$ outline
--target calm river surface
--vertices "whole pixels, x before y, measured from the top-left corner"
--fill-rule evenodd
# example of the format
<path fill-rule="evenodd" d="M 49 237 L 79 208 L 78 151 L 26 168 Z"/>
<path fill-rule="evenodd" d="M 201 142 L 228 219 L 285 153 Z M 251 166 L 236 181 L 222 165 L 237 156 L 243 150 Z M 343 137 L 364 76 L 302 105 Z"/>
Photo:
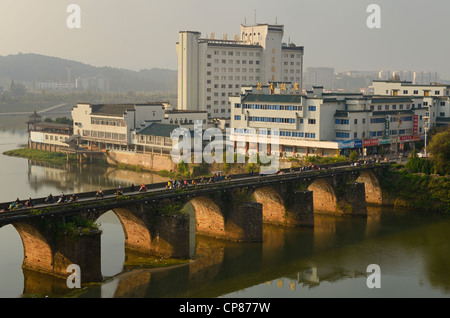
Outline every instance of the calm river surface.
<path fill-rule="evenodd" d="M 102 272 L 104 277 L 111 277 L 104 284 L 82 290 L 80 297 L 104 298 L 117 297 L 149 297 L 153 298 L 208 297 L 261 298 L 360 297 L 450 297 L 450 220 L 437 216 L 424 215 L 421 211 L 409 212 L 387 208 L 370 210 L 368 218 L 345 218 L 316 215 L 314 229 L 289 229 L 265 226 L 262 244 L 242 244 L 220 241 L 196 236 L 195 241 L 195 260 L 189 264 L 158 270 L 143 269 L 125 270 L 124 261 L 127 256 L 124 247 L 124 234 L 119 221 L 113 212 L 106 213 L 98 220 L 102 230 Z M 100 167 L 59 167 L 1 155 L 4 151 L 17 148 L 27 141 L 24 122 L 26 118 L 18 116 L 0 116 L 0 202 L 12 201 L 16 198 L 41 197 L 49 194 L 70 193 L 135 184 L 165 181 L 160 177 L 147 173 L 139 173 Z M 23 246 L 19 235 L 12 225 L 0 227 L 0 298 L 28 297 L 33 295 L 54 297 L 61 296 L 71 291 L 57 289 L 52 282 L 22 270 Z M 381 288 L 367 288 L 367 267 L 371 264 L 379 265 L 381 273 Z"/>

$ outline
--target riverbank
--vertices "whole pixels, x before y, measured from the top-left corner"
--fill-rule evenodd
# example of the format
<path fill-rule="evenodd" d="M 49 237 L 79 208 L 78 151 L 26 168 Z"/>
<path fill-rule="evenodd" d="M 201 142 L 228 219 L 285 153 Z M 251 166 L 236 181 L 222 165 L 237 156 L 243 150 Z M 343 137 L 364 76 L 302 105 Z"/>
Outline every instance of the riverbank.
<path fill-rule="evenodd" d="M 76 155 L 69 155 L 69 161 L 67 161 L 67 155 L 59 152 L 51 152 L 42 150 L 26 148 L 20 148 L 18 149 L 10 150 L 3 152 L 3 155 L 22 158 L 48 162 L 49 163 L 57 164 L 76 163 L 77 161 Z"/>
<path fill-rule="evenodd" d="M 446 213 L 450 213 L 450 179 L 448 176 L 430 175 L 422 173 L 411 173 L 402 165 L 395 165 L 389 169 L 386 169 L 379 178 L 380 185 L 389 205 L 396 207 L 401 207 L 413 209 L 419 209 L 427 211 L 437 211 Z"/>

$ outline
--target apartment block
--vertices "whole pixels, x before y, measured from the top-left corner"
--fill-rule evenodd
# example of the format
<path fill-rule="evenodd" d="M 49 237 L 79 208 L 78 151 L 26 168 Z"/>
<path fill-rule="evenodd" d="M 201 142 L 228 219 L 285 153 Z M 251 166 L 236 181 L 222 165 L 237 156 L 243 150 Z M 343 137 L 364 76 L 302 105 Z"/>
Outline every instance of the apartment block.
<path fill-rule="evenodd" d="M 214 34 L 207 38 L 202 38 L 200 32 L 192 31 L 179 31 L 179 40 L 176 45 L 178 60 L 178 110 L 206 111 L 209 118 L 230 118 L 231 111 L 229 101 L 229 96 L 239 93 L 241 86 L 254 85 L 271 81 L 288 81 L 297 83 L 301 90 L 302 84 L 303 60 L 303 47 L 290 43 L 283 43 L 284 25 L 257 24 L 248 26 L 241 24 L 240 33 L 232 39 L 225 37 L 217 40 Z"/>

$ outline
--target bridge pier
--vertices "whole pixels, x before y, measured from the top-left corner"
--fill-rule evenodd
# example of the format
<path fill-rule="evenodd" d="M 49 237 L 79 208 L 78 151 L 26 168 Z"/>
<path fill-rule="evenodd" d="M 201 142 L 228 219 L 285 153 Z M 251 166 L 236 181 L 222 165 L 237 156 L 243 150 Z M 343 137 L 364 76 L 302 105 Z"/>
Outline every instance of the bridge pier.
<path fill-rule="evenodd" d="M 346 185 L 344 189 L 344 193 L 342 198 L 338 198 L 338 211 L 344 215 L 359 216 L 367 217 L 367 208 L 365 191 L 365 187 L 364 183 L 354 182 Z"/>
<path fill-rule="evenodd" d="M 284 225 L 294 227 L 307 227 L 314 228 L 314 215 L 313 192 L 311 191 L 296 191 L 288 198 L 287 203 L 285 222 Z"/>
<path fill-rule="evenodd" d="M 67 272 L 67 267 L 72 264 L 79 265 L 81 273 L 80 278 L 82 283 L 88 282 L 101 281 L 103 278 L 101 272 L 101 245 L 100 243 L 101 231 L 97 230 L 83 231 L 83 234 L 73 235 L 62 233 L 58 233 L 57 239 L 55 239 L 55 233 L 40 230 L 35 226 L 25 223 L 14 224 L 22 239 L 24 247 L 24 258 L 22 266 L 23 269 L 45 274 L 63 279 L 67 279 L 72 272 Z"/>
<path fill-rule="evenodd" d="M 262 242 L 262 232 L 263 228 L 262 213 L 262 204 L 254 202 L 249 202 L 236 206 L 231 212 L 225 222 L 225 235 L 228 239 L 241 242 Z"/>

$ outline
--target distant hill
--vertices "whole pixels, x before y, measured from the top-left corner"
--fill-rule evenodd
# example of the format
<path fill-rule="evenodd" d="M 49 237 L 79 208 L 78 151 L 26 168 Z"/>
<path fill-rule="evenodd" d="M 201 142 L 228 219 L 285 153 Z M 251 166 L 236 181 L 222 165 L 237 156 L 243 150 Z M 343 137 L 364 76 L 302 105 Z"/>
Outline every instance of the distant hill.
<path fill-rule="evenodd" d="M 109 67 L 98 67 L 71 60 L 35 54 L 24 54 L 20 53 L 16 55 L 0 56 L 0 79 L 3 83 L 13 80 L 17 82 L 30 83 L 37 81 L 52 81 L 67 82 L 68 75 L 66 67 L 71 67 L 71 78 L 74 79 L 79 76 L 103 76 L 109 78 L 110 82 L 110 91 L 119 91 L 123 92 L 128 90 L 149 92 L 160 91 L 176 91 L 177 79 L 177 71 L 173 70 L 155 68 L 138 71 Z"/>

